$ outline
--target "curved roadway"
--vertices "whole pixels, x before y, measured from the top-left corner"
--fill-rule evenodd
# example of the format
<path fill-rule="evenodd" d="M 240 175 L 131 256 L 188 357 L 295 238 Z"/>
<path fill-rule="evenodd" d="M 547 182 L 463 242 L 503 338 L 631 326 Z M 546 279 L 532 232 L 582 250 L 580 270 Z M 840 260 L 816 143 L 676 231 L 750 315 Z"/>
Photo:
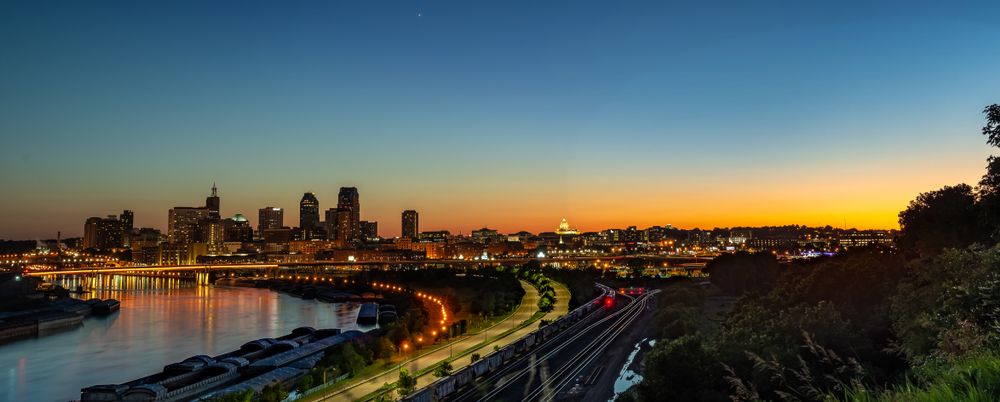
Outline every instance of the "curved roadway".
<path fill-rule="evenodd" d="M 519 307 L 511 316 L 479 333 L 464 336 L 454 341 L 422 350 L 419 356 L 412 358 L 401 365 L 370 377 L 349 387 L 326 394 L 319 393 L 307 396 L 301 400 L 328 401 L 351 401 L 360 399 L 376 391 L 386 383 L 392 383 L 398 380 L 398 370 L 404 366 L 412 373 L 434 365 L 452 356 L 461 354 L 493 336 L 513 328 L 534 316 L 538 309 L 537 304 L 541 294 L 529 283 L 522 280 L 521 285 L 526 292 Z M 493 351 L 494 346 L 502 348 L 539 327 L 533 323 L 477 349 L 473 353 L 479 353 L 482 357 Z M 551 281 L 556 294 L 556 302 L 553 310 L 545 314 L 541 319 L 551 320 L 568 312 L 569 290 L 559 282 Z M 438 379 L 429 372 L 418 378 L 417 388 L 423 387 Z M 453 372 L 471 363 L 471 358 L 467 355 L 452 362 Z"/>

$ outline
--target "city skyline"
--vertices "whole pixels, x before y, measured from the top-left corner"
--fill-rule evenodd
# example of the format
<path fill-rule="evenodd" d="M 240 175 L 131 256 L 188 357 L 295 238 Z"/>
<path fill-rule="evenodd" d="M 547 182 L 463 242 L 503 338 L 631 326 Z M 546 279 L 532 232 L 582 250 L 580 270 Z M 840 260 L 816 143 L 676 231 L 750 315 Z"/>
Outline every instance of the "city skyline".
<path fill-rule="evenodd" d="M 670 0 L 483 1 L 0 0 L 0 363 L 6 362 L 0 401 L 161 402 L 190 401 L 489 401 L 748 402 L 795 399 L 803 402 L 1000 400 L 1000 293 L 1000 1 L 692 1 Z"/>
<path fill-rule="evenodd" d="M 326 212 L 341 185 L 364 189 L 366 221 L 396 222 L 402 209 L 420 210 L 422 228 L 466 232 L 484 225 L 502 230 L 546 230 L 564 216 L 583 230 L 630 225 L 672 224 L 679 227 L 749 226 L 791 224 L 897 228 L 897 215 L 917 194 L 947 185 L 978 182 L 989 150 L 978 138 L 982 109 L 1000 87 L 993 68 L 1000 58 L 989 38 L 1000 35 L 992 19 L 997 3 L 903 7 L 889 3 L 866 4 L 864 14 L 851 4 L 734 4 L 724 8 L 698 4 L 642 3 L 629 10 L 612 10 L 598 2 L 580 2 L 571 7 L 536 3 L 320 4 L 298 7 L 282 3 L 242 7 L 221 3 L 176 2 L 169 7 L 123 2 L 113 4 L 9 2 L 0 5 L 0 31 L 5 39 L 6 62 L 0 68 L 0 130 L 6 139 L 0 174 L 0 238 L 28 239 L 80 234 L 85 218 L 134 209 L 137 227 L 166 227 L 166 209 L 199 202 L 214 179 L 224 188 L 223 216 L 239 212 L 254 220 L 258 209 L 270 205 L 285 208 L 287 222 L 297 222 L 301 193 L 314 191 Z M 382 224 L 383 233 L 398 235 L 398 226 Z"/>
<path fill-rule="evenodd" d="M 141 227 L 161 230 L 165 233 L 169 233 L 170 223 L 175 210 L 198 211 L 217 220 L 237 217 L 248 222 L 253 230 L 261 230 L 260 222 L 266 211 L 277 210 L 279 224 L 272 223 L 264 226 L 270 229 L 291 228 L 303 229 L 301 215 L 296 212 L 297 208 L 289 208 L 269 205 L 258 209 L 260 219 L 250 219 L 253 215 L 238 211 L 230 213 L 225 211 L 224 205 L 219 209 L 220 199 L 226 198 L 219 195 L 217 187 L 213 182 L 210 196 L 206 198 L 205 206 L 174 206 L 167 210 L 167 217 L 163 227 L 153 225 Z M 426 228 L 416 222 L 418 211 L 408 209 L 399 211 L 397 221 L 386 220 L 378 229 L 377 235 L 384 238 L 402 237 L 407 220 L 406 213 L 413 213 L 414 227 L 417 234 L 422 232 L 449 231 L 453 234 L 470 234 L 475 230 L 488 228 L 503 233 L 512 234 L 526 230 L 531 233 L 558 232 L 566 225 L 567 219 L 564 215 L 559 224 L 546 225 L 547 222 L 538 222 L 537 229 L 513 228 L 487 224 L 473 227 L 467 230 L 457 230 L 446 227 Z M 680 229 L 699 229 L 708 230 L 716 228 L 759 227 L 797 225 L 812 227 L 829 226 L 842 229 L 877 230 L 891 230 L 896 228 L 864 227 L 846 225 L 846 220 L 843 225 L 807 225 L 792 222 L 779 224 L 742 225 L 685 226 L 677 225 L 667 222 L 640 224 L 625 223 L 603 227 L 590 227 L 583 225 L 581 230 L 573 229 L 574 233 L 581 232 L 597 232 L 609 229 L 624 229 L 630 227 L 637 227 L 641 229 L 658 226 L 668 226 Z M 321 209 L 324 205 L 314 192 L 305 192 L 302 198 L 310 200 L 311 208 Z M 113 213 L 102 215 L 98 214 L 87 218 L 84 226 L 88 228 L 92 220 L 101 220 L 104 215 L 118 220 Z M 360 191 L 355 187 L 343 187 L 337 193 L 342 195 L 345 190 L 354 191 L 354 202 L 358 202 Z M 125 209 L 129 227 L 140 228 L 134 224 L 133 211 Z M 330 211 L 338 211 L 339 201 L 328 208 L 328 219 Z M 360 223 L 378 224 L 379 220 L 361 219 Z M 64 238 L 75 237 L 73 231 L 61 232 Z M 328 220 L 319 220 L 317 224 L 330 228 Z M 190 224 L 194 224 L 203 218 L 190 219 Z M 338 231 L 336 222 L 331 231 Z M 208 211 L 219 210 L 216 215 Z M 328 228 L 323 237 L 331 233 Z M 297 214 L 290 217 L 288 211 Z M 79 236 L 83 236 L 84 229 Z M 311 204 L 315 201 L 318 205 Z M 307 234 L 306 238 L 312 237 Z M 17 240 L 13 238 L 6 240 Z"/>

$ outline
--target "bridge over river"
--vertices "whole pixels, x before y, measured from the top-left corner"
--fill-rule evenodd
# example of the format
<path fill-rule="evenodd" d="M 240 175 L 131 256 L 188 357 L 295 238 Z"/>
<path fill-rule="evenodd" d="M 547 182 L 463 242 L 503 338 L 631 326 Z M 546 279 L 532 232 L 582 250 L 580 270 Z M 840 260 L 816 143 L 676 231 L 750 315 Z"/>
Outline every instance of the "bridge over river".
<path fill-rule="evenodd" d="M 385 269 L 395 267 L 421 267 L 425 268 L 446 267 L 464 267 L 468 268 L 520 264 L 535 260 L 545 264 L 551 264 L 572 268 L 595 265 L 607 267 L 620 266 L 625 260 L 638 259 L 650 261 L 655 266 L 681 266 L 689 264 L 700 264 L 708 261 L 713 257 L 695 256 L 659 255 L 625 255 L 621 256 L 590 256 L 550 258 L 516 258 L 481 260 L 461 259 L 410 260 L 388 261 L 325 261 L 233 264 L 206 264 L 163 266 L 123 266 L 113 267 L 103 266 L 77 267 L 68 269 L 33 270 L 23 273 L 27 276 L 74 275 L 103 274 L 126 274 L 191 273 L 229 272 L 254 270 L 264 271 L 268 277 L 277 272 L 287 272 L 316 273 L 334 271 L 362 271 L 372 269 Z"/>

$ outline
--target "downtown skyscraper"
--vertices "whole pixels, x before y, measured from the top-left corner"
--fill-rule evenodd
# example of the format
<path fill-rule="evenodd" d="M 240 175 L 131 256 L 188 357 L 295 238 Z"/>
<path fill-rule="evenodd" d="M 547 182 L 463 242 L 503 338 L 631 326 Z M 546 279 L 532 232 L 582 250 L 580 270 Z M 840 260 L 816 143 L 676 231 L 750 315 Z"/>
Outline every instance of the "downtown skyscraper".
<path fill-rule="evenodd" d="M 312 239 L 321 231 L 319 211 L 319 202 L 314 193 L 310 192 L 305 192 L 300 201 L 300 205 L 299 226 L 302 232 L 303 239 Z"/>
<path fill-rule="evenodd" d="M 208 210 L 208 218 L 214 220 L 218 220 L 221 218 L 220 211 L 220 197 L 218 197 L 217 188 L 214 182 L 213 184 L 210 196 L 206 198 L 206 201 L 205 205 Z"/>
<path fill-rule="evenodd" d="M 209 215 L 209 209 L 205 207 L 174 207 L 168 211 L 168 235 L 169 241 L 173 243 L 184 244 L 193 243 L 198 241 L 202 237 L 200 231 L 201 223 L 207 219 Z"/>
<path fill-rule="evenodd" d="M 337 221 L 337 225 L 336 229 L 337 233 L 336 239 L 342 241 L 346 244 L 356 242 L 360 239 L 360 207 L 359 194 L 356 187 L 341 187 L 338 196 L 338 201 L 336 215 Z"/>
<path fill-rule="evenodd" d="M 262 208 L 258 210 L 258 214 L 259 218 L 258 223 L 258 232 L 260 236 L 263 236 L 264 230 L 279 229 L 284 226 L 283 219 L 283 209 L 281 208 L 267 206 L 269 207 Z"/>
<path fill-rule="evenodd" d="M 401 237 L 413 239 L 417 238 L 419 231 L 419 218 L 418 213 L 414 210 L 406 210 L 402 212 L 401 223 Z"/>

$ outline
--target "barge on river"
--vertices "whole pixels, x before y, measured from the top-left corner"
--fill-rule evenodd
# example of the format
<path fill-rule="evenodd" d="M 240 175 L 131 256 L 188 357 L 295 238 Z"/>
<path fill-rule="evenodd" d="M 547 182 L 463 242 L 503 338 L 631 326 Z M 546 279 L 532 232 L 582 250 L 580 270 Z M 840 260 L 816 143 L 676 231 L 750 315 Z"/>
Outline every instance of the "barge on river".
<path fill-rule="evenodd" d="M 81 402 L 160 401 L 183 401 L 201 398 L 212 398 L 231 393 L 241 393 L 251 389 L 256 395 L 260 393 L 264 386 L 277 382 L 286 385 L 292 384 L 311 370 L 322 356 L 326 349 L 364 335 L 358 331 L 347 331 L 342 333 L 337 329 L 324 329 L 318 330 L 308 327 L 299 327 L 289 334 L 276 339 L 264 338 L 248 342 L 237 350 L 212 357 L 204 355 L 193 356 L 180 362 L 169 364 L 160 372 L 121 384 L 94 385 L 81 390 Z"/>

